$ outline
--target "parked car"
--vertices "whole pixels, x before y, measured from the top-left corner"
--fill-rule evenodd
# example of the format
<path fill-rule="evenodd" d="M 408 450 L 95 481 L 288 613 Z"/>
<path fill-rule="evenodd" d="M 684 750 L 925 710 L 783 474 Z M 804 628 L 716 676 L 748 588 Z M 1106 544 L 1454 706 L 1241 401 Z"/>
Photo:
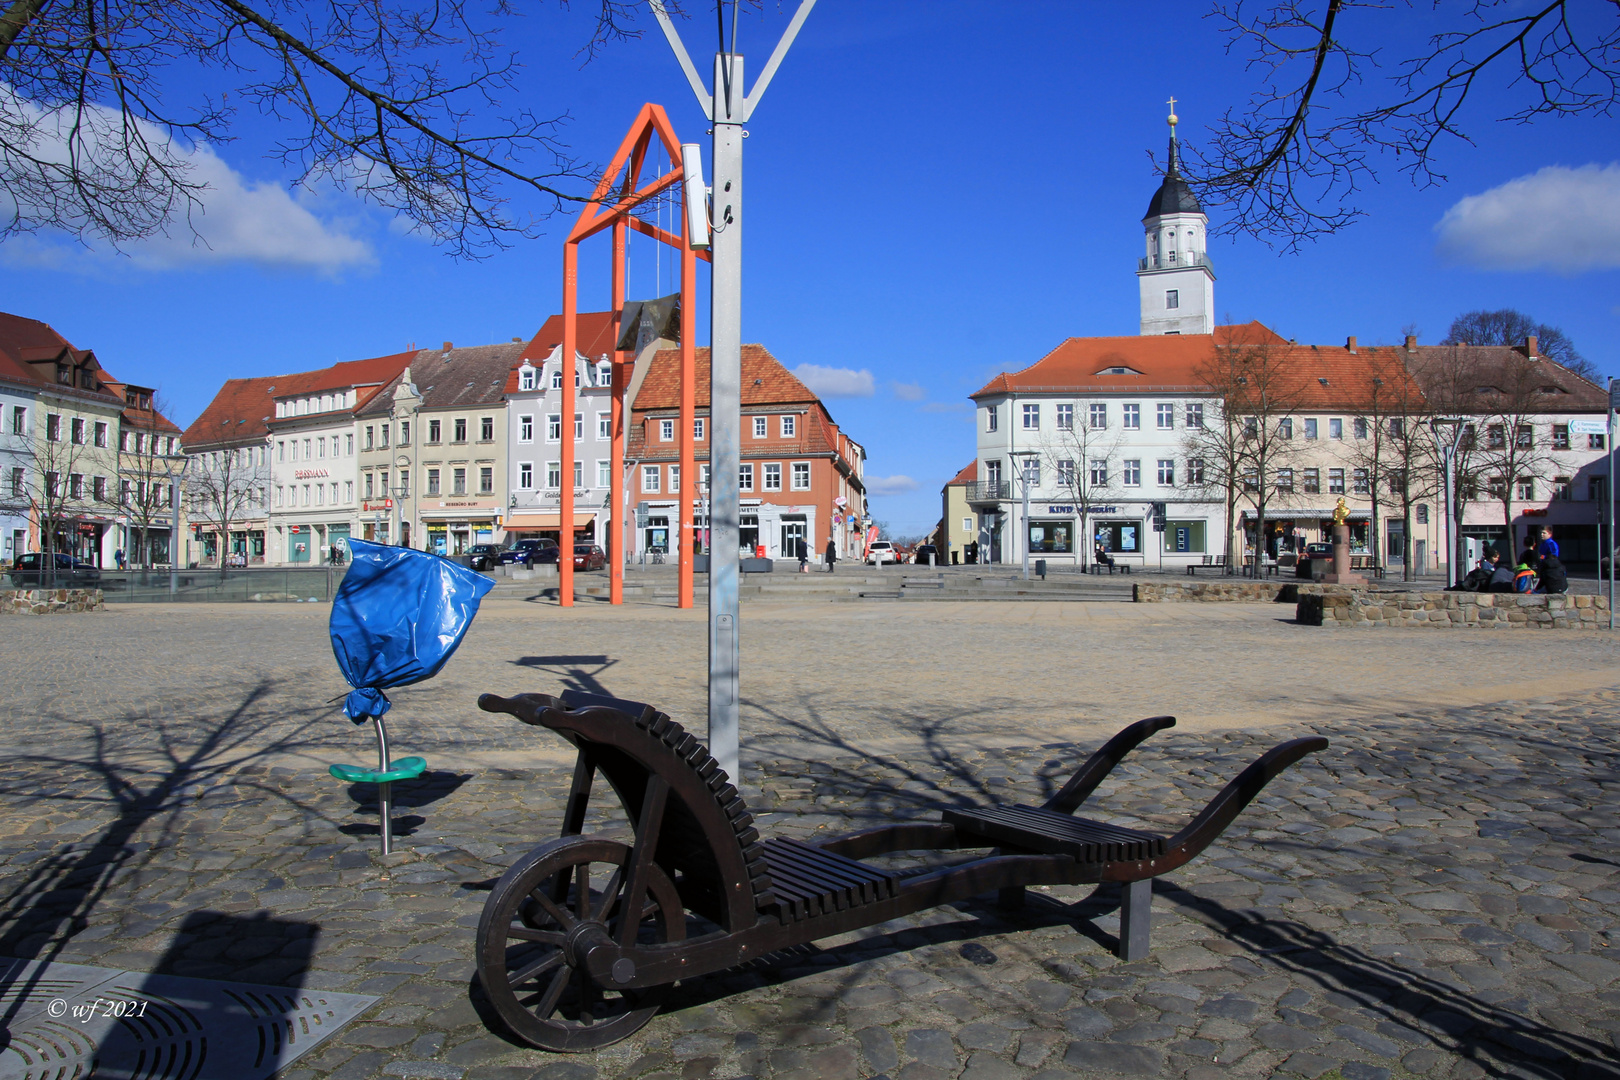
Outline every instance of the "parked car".
<path fill-rule="evenodd" d="M 929 565 L 931 556 L 935 564 L 944 565 L 944 559 L 936 546 L 931 544 L 922 544 L 917 546 L 913 553 L 912 562 L 917 565 Z"/>
<path fill-rule="evenodd" d="M 520 539 L 512 547 L 500 552 L 499 561 L 504 564 L 520 564 L 526 566 L 557 561 L 559 551 L 559 547 L 556 541 L 548 538 Z"/>
<path fill-rule="evenodd" d="M 601 547 L 590 544 L 581 544 L 574 547 L 574 569 L 587 571 L 604 569 L 606 562 L 605 553 Z"/>
<path fill-rule="evenodd" d="M 491 569 L 501 561 L 501 550 L 498 545 L 488 544 L 475 544 L 467 551 L 471 562 L 471 568 L 477 571 L 483 571 Z"/>
<path fill-rule="evenodd" d="M 868 564 L 881 565 L 886 562 L 893 563 L 898 562 L 899 557 L 892 543 L 888 541 L 878 540 L 872 542 L 869 546 L 865 560 Z"/>
<path fill-rule="evenodd" d="M 10 571 L 10 578 L 13 585 L 19 587 L 35 587 L 43 585 L 66 586 L 99 583 L 101 576 L 100 570 L 92 565 L 76 560 L 64 553 L 58 553 L 53 556 L 55 567 L 54 575 L 49 574 L 50 564 L 43 553 L 26 553 L 18 557 Z"/>

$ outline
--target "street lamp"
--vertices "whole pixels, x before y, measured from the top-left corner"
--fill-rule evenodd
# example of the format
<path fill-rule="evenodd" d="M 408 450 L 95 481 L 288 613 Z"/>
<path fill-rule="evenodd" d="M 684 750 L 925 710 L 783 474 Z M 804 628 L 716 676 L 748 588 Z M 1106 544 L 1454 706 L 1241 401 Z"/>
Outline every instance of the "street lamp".
<path fill-rule="evenodd" d="M 1442 455 L 1443 489 L 1448 577 L 1453 585 L 1460 580 L 1458 572 L 1458 530 L 1454 515 L 1455 495 L 1454 459 L 1465 428 L 1465 420 L 1460 417 L 1431 418 L 1429 425 L 1431 431 L 1435 436 Z M 1449 441 L 1443 433 L 1445 427 L 1450 429 Z"/>
<path fill-rule="evenodd" d="M 1029 490 L 1031 483 L 1031 473 L 1037 454 L 1031 450 L 1012 454 L 1013 458 L 1020 459 L 1020 477 L 1023 489 L 1022 500 L 1022 520 L 1021 527 L 1024 541 L 1023 578 L 1028 581 L 1030 575 L 1030 553 L 1031 540 L 1029 524 L 1030 513 L 1029 506 Z"/>
<path fill-rule="evenodd" d="M 166 478 L 168 482 L 171 507 L 170 557 L 169 596 L 171 601 L 176 600 L 178 585 L 178 556 L 181 482 L 192 459 L 188 456 L 181 459 L 178 472 L 174 471 L 174 463 L 171 459 L 166 465 Z"/>

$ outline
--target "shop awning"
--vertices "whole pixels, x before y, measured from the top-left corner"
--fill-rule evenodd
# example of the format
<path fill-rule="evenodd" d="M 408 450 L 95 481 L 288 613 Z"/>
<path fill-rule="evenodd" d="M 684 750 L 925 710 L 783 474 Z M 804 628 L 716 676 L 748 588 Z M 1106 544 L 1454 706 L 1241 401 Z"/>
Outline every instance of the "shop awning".
<path fill-rule="evenodd" d="M 561 512 L 520 512 L 514 511 L 507 514 L 504 521 L 504 528 L 509 531 L 517 529 L 561 528 Z M 575 528 L 580 527 L 591 523 L 597 514 L 591 512 L 577 512 L 573 515 Z"/>

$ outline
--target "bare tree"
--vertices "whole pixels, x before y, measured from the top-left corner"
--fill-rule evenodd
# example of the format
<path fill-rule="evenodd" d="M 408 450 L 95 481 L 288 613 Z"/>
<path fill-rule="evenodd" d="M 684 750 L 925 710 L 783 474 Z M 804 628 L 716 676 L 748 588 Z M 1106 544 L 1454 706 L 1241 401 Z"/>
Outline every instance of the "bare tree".
<path fill-rule="evenodd" d="M 218 565 L 222 575 L 227 570 L 232 523 L 248 519 L 250 507 L 262 507 L 266 495 L 261 474 L 254 467 L 255 445 L 231 447 L 193 454 L 193 464 L 188 473 L 186 485 L 193 519 L 197 524 L 216 528 Z"/>
<path fill-rule="evenodd" d="M 1215 347 L 1213 355 L 1195 370 L 1197 378 L 1212 389 L 1219 400 L 1220 417 L 1216 425 L 1205 425 L 1212 436 L 1208 441 L 1215 464 L 1228 474 L 1220 480 L 1228 492 L 1229 506 L 1234 512 L 1239 498 L 1247 499 L 1255 510 L 1255 571 L 1258 575 L 1264 554 L 1266 516 L 1274 494 L 1279 494 L 1279 472 L 1298 455 L 1292 419 L 1303 401 L 1301 377 L 1288 362 L 1284 347 L 1268 341 L 1235 340 Z M 1229 546 L 1228 565 L 1232 564 L 1233 549 Z M 1229 514 L 1229 530 L 1236 518 Z"/>
<path fill-rule="evenodd" d="M 1455 581 L 1461 578 L 1457 571 L 1462 550 L 1461 529 L 1467 506 L 1477 499 L 1481 483 L 1481 455 L 1483 450 L 1477 422 L 1468 418 L 1478 410 L 1477 393 L 1484 368 L 1479 351 L 1463 346 L 1428 348 L 1408 365 L 1429 403 L 1430 420 L 1456 419 L 1462 424 L 1451 466 L 1452 512 L 1449 527 L 1452 548 L 1447 554 L 1447 564 Z M 1428 456 L 1427 468 L 1434 477 L 1437 489 L 1443 488 L 1445 473 L 1441 443 L 1451 437 L 1443 431 L 1435 431 L 1431 425 L 1422 449 Z"/>
<path fill-rule="evenodd" d="M 1376 534 L 1381 519 L 1380 510 L 1385 492 L 1401 507 L 1403 580 L 1415 577 L 1412 556 L 1413 508 L 1430 495 L 1434 484 L 1429 450 L 1433 441 L 1425 426 L 1430 415 L 1428 401 L 1395 354 L 1376 348 L 1367 359 L 1367 385 L 1357 388 L 1358 408 L 1352 418 L 1354 433 L 1352 460 L 1356 484 L 1366 484 L 1364 493 L 1370 496 L 1374 554 L 1383 564 L 1382 540 Z"/>
<path fill-rule="evenodd" d="M 1117 433 L 1111 434 L 1104 413 L 1097 416 L 1100 423 L 1093 425 L 1092 406 L 1101 402 L 1080 401 L 1076 403 L 1067 428 L 1059 427 L 1045 453 L 1046 465 L 1065 498 L 1074 501 L 1078 512 L 1079 534 L 1074 541 L 1079 564 L 1083 567 L 1090 562 L 1092 543 L 1088 522 L 1093 507 L 1118 497 L 1122 490 L 1117 486 L 1118 472 L 1113 466 L 1113 459 L 1124 439 Z"/>
<path fill-rule="evenodd" d="M 149 236 L 201 208 L 204 183 L 196 177 L 185 146 L 232 139 L 242 102 L 275 120 L 282 137 L 277 152 L 299 183 L 331 180 L 392 211 L 460 256 L 534 232 L 539 223 L 565 203 L 588 197 L 590 170 L 574 160 L 558 133 L 567 113 L 514 103 L 522 87 L 516 54 L 503 45 L 500 31 L 518 12 L 505 0 L 482 6 L 462 0 L 171 0 L 11 0 L 0 6 L 0 185 L 9 214 L 0 218 L 0 237 L 47 227 L 117 243 Z M 639 32 L 628 24 L 637 5 L 626 0 L 598 0 L 596 27 L 584 51 Z M 521 211 L 509 206 L 508 183 L 537 197 Z"/>
<path fill-rule="evenodd" d="M 1565 333 L 1558 327 L 1536 322 L 1532 317 L 1515 309 L 1501 309 L 1493 311 L 1478 310 L 1465 313 L 1453 320 L 1442 344 L 1521 346 L 1532 336 L 1537 338 L 1538 352 L 1553 360 L 1580 377 L 1596 384 L 1601 384 L 1601 376 L 1594 364 L 1579 353 Z"/>
<path fill-rule="evenodd" d="M 1547 411 L 1542 387 L 1546 384 L 1545 367 L 1516 352 L 1511 352 L 1506 359 L 1481 372 L 1481 380 L 1474 393 L 1483 428 L 1483 446 L 1478 452 L 1478 466 L 1490 493 L 1501 505 L 1505 530 L 1512 539 L 1513 502 L 1532 500 L 1535 483 L 1560 470 L 1563 463 L 1552 450 L 1550 442 L 1535 439 L 1535 421 L 1544 418 Z M 1521 484 L 1527 492 L 1520 496 Z"/>
<path fill-rule="evenodd" d="M 1363 215 L 1353 202 L 1360 188 L 1374 181 L 1385 154 L 1421 186 L 1445 181 L 1438 159 L 1447 137 L 1468 141 L 1464 126 L 1471 104 L 1494 119 L 1525 123 L 1549 117 L 1610 114 L 1620 96 L 1620 24 L 1614 4 L 1579 6 L 1567 0 L 1545 0 L 1525 6 L 1494 0 L 1433 8 L 1428 31 L 1405 50 L 1388 46 L 1423 16 L 1405 7 L 1345 0 L 1288 0 L 1266 3 L 1217 0 L 1212 15 L 1227 37 L 1229 50 L 1244 56 L 1260 83 L 1244 106 L 1228 110 L 1214 126 L 1207 146 L 1184 145 L 1182 171 L 1206 207 L 1223 206 L 1227 231 L 1247 233 L 1290 250 L 1317 236 L 1338 231 Z"/>
<path fill-rule="evenodd" d="M 1244 469 L 1244 440 L 1242 419 L 1216 401 L 1210 410 L 1204 410 L 1197 425 L 1189 424 L 1183 429 L 1182 452 L 1186 462 L 1184 481 L 1189 488 L 1213 496 L 1218 493 L 1224 504 L 1225 535 L 1222 544 L 1228 574 L 1233 573 L 1241 560 L 1241 546 L 1235 544 L 1237 513 Z"/>

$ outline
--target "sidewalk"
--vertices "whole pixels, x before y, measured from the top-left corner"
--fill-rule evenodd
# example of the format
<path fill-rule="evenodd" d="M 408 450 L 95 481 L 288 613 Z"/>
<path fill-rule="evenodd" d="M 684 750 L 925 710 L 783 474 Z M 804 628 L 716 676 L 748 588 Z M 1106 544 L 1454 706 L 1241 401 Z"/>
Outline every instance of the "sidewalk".
<path fill-rule="evenodd" d="M 1114 959 L 1115 897 L 1109 888 L 1039 889 L 1023 913 L 1002 912 L 986 897 L 827 942 L 821 950 L 680 986 L 666 1012 L 626 1044 L 564 1059 L 519 1047 L 486 1028 L 470 986 L 473 932 L 489 884 L 524 851 L 556 832 L 565 768 L 434 774 L 426 785 L 401 787 L 402 853 L 374 858 L 374 810 L 327 777 L 214 755 L 143 773 L 103 760 L 93 772 L 42 758 L 8 762 L 2 862 L 9 886 L 0 953 L 131 970 L 378 995 L 378 1004 L 297 1062 L 288 1080 L 426 1077 L 454 1080 L 683 1076 L 967 1078 L 1105 1076 L 1343 1076 L 1616 1076 L 1620 953 L 1614 946 L 1620 826 L 1613 804 L 1616 694 L 1600 694 L 1560 707 L 1522 705 L 1388 718 L 1349 733 L 1330 723 L 1263 732 L 1163 733 L 1133 758 L 1097 796 L 1110 819 L 1147 828 L 1173 828 L 1266 744 L 1312 730 L 1329 735 L 1333 748 L 1276 781 L 1215 848 L 1156 887 L 1153 955 L 1132 965 Z M 812 838 L 962 801 L 1043 798 L 1090 747 L 1055 745 L 958 752 L 942 736 L 926 755 L 868 761 L 807 746 L 805 756 L 761 761 L 746 776 L 762 832 Z"/>

